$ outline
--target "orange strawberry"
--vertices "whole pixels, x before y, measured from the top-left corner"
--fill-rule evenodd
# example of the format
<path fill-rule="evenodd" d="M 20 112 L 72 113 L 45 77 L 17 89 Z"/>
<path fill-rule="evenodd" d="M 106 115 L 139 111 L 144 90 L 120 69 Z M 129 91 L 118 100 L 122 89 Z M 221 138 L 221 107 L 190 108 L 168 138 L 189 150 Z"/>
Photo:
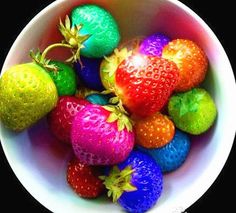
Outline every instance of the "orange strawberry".
<path fill-rule="evenodd" d="M 175 131 L 175 127 L 173 122 L 165 115 L 161 114 L 159 112 L 151 116 L 147 117 L 143 119 L 135 120 L 135 123 L 134 127 L 136 135 L 136 143 L 144 147 L 149 148 L 159 148 L 167 144 L 173 139 Z"/>
<path fill-rule="evenodd" d="M 181 92 L 190 90 L 191 89 L 198 86 L 205 78 L 206 73 L 208 68 L 208 60 L 206 55 L 202 49 L 194 42 L 190 40 L 184 39 L 175 39 L 167 44 L 164 48 L 162 53 L 162 57 L 176 63 L 179 69 L 180 73 L 180 78 L 177 86 L 175 89 L 175 91 Z"/>

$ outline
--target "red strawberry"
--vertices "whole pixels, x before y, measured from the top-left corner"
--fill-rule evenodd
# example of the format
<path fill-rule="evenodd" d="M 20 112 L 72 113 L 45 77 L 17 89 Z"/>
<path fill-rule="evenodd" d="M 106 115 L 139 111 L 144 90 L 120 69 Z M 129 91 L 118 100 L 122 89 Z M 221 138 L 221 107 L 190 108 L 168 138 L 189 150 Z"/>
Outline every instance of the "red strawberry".
<path fill-rule="evenodd" d="M 67 170 L 67 181 L 72 189 L 81 197 L 86 198 L 95 198 L 102 194 L 104 190 L 104 186 L 102 180 L 98 177 L 102 175 L 102 173 L 98 167 L 91 166 L 81 163 L 78 159 L 74 158 L 69 162 Z"/>
<path fill-rule="evenodd" d="M 57 106 L 49 113 L 48 117 L 48 121 L 49 127 L 52 132 L 56 137 L 59 140 L 68 143 L 70 143 L 70 133 L 72 121 L 75 115 L 86 105 L 90 104 L 88 101 L 71 96 L 61 96 L 58 101 Z"/>
<path fill-rule="evenodd" d="M 131 113 L 142 117 L 146 117 L 153 114 L 161 109 L 167 103 L 168 99 L 175 87 L 178 81 L 179 76 L 179 72 L 176 64 L 165 59 L 153 56 L 148 56 L 137 54 L 129 57 L 122 62 L 117 69 L 116 73 L 115 82 L 115 90 L 116 94 Z"/>
<path fill-rule="evenodd" d="M 175 90 L 176 91 L 181 92 L 186 91 L 198 86 L 205 78 L 206 73 L 208 68 L 208 60 L 203 50 L 194 42 L 190 40 L 184 39 L 177 39 L 168 43 L 164 48 L 162 53 L 162 57 L 172 61 L 176 63 L 180 71 L 180 78 L 177 86 Z"/>

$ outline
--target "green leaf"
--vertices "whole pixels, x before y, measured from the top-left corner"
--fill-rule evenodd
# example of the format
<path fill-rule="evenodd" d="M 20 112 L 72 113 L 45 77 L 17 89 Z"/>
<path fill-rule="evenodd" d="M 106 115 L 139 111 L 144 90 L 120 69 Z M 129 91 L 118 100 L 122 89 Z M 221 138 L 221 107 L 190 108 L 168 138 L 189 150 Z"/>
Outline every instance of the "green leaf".
<path fill-rule="evenodd" d="M 103 108 L 110 112 L 116 112 L 116 110 L 113 106 L 107 105 L 106 106 L 102 106 Z"/>
<path fill-rule="evenodd" d="M 180 117 L 184 116 L 185 114 L 189 112 L 189 110 L 186 104 L 182 104 L 179 110 L 179 113 Z"/>
<path fill-rule="evenodd" d="M 120 172 L 120 175 L 121 177 L 125 177 L 133 173 L 134 170 L 133 170 L 131 166 L 128 166 Z"/>
<path fill-rule="evenodd" d="M 117 166 L 113 166 L 112 171 L 111 169 L 110 175 L 116 175 L 120 173 L 120 170 L 118 166 L 116 165 Z"/>
<path fill-rule="evenodd" d="M 112 196 L 112 191 L 110 189 L 107 194 L 109 198 L 110 197 Z"/>
<path fill-rule="evenodd" d="M 100 181 L 101 180 L 105 180 L 106 178 L 106 176 L 99 176 Z"/>
<path fill-rule="evenodd" d="M 126 183 L 122 188 L 124 191 L 129 192 L 136 191 L 137 189 L 137 188 L 129 183 Z"/>
<path fill-rule="evenodd" d="M 125 124 L 124 123 L 120 118 L 117 123 L 118 129 L 118 131 L 122 131 L 125 127 Z"/>
<path fill-rule="evenodd" d="M 100 93 L 104 95 L 105 95 L 113 93 L 109 90 L 105 90 Z"/>
<path fill-rule="evenodd" d="M 82 65 L 80 58 L 80 50 L 85 47 L 84 46 L 83 43 L 91 36 L 89 35 L 82 35 L 80 34 L 80 30 L 81 30 L 83 25 L 82 24 L 75 26 L 71 26 L 71 22 L 68 15 L 67 15 L 65 19 L 65 23 L 64 25 L 60 19 L 60 21 L 58 29 L 64 38 L 64 41 L 61 42 L 64 43 L 68 44 L 72 47 L 71 50 L 73 54 L 70 58 L 65 61 L 70 62 L 74 62 L 78 61 L 81 63 L 81 67 Z"/>
<path fill-rule="evenodd" d="M 113 104 L 117 104 L 119 102 L 119 98 L 116 96 L 117 97 L 112 97 L 109 101 L 109 103 Z"/>
<path fill-rule="evenodd" d="M 121 196 L 123 194 L 122 190 L 117 191 L 115 194 L 114 192 L 113 201 L 114 203 L 117 202 L 117 201 Z"/>
<path fill-rule="evenodd" d="M 115 166 L 113 166 L 109 174 L 109 176 L 101 176 L 102 180 L 105 177 L 104 185 L 108 191 L 107 195 L 110 197 L 112 196 L 113 202 L 117 202 L 117 201 L 123 193 L 124 191 L 129 192 L 137 190 L 137 188 L 131 184 L 132 173 L 135 172 L 133 171 L 131 166 L 128 166 L 122 170 L 119 169 L 117 165 Z"/>
<path fill-rule="evenodd" d="M 118 120 L 118 117 L 115 113 L 111 113 L 107 119 L 106 121 L 109 123 L 116 122 L 114 121 Z"/>

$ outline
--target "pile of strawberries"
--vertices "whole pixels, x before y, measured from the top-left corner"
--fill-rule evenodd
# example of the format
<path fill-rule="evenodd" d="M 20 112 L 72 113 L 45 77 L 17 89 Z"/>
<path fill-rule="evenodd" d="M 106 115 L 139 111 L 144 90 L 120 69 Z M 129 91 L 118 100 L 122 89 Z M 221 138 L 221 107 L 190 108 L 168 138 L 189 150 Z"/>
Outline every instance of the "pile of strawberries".
<path fill-rule="evenodd" d="M 141 38 L 136 38 L 124 43 L 120 44 L 120 30 L 114 17 L 106 10 L 96 5 L 81 5 L 72 9 L 70 16 L 66 16 L 64 24 L 61 20 L 58 29 L 65 39 L 61 42 L 48 46 L 44 51 L 30 52 L 33 62 L 15 65 L 5 71 L 0 80 L 0 119 L 5 126 L 13 131 L 22 131 L 37 123 L 42 117 L 47 116 L 48 125 L 53 135 L 58 139 L 58 143 L 63 142 L 70 146 L 74 154 L 68 165 L 66 177 L 69 185 L 81 198 L 96 198 L 106 192 L 108 197 L 112 197 L 113 202 L 118 202 L 127 212 L 145 212 L 154 206 L 161 195 L 163 189 L 164 173 L 176 171 L 185 161 L 190 151 L 190 135 L 199 135 L 209 130 L 216 120 L 217 111 L 213 100 L 208 92 L 200 87 L 208 71 L 208 62 L 206 54 L 194 41 L 182 38 L 172 39 L 162 33 L 158 33 Z M 49 60 L 46 55 L 51 49 L 60 47 L 70 48 L 72 56 L 64 61 Z"/>

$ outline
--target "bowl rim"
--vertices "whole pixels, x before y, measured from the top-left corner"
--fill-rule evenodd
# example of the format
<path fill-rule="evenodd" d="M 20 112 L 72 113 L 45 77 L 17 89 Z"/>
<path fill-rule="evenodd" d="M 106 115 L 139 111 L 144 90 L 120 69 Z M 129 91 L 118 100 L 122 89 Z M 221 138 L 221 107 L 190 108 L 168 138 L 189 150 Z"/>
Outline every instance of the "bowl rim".
<path fill-rule="evenodd" d="M 236 129 L 236 124 L 228 132 L 228 137 L 229 141 L 227 144 L 227 146 L 221 154 L 218 164 L 217 169 L 211 170 L 212 173 L 211 176 L 203 175 L 202 179 L 206 181 L 199 187 L 197 191 L 191 191 L 190 189 L 191 196 L 188 196 L 186 200 L 182 201 L 179 205 L 184 210 L 188 208 L 196 202 L 211 186 L 215 181 L 221 172 L 224 167 L 225 163 L 226 163 L 232 148 L 234 142 Z M 236 89 L 235 78 L 231 64 L 229 59 L 221 43 L 218 39 L 216 35 L 213 31 L 201 17 L 197 14 L 189 7 L 183 3 L 179 1 L 173 0 L 160 0 L 165 1 L 179 8 L 184 11 L 190 16 L 194 18 L 207 32 L 215 42 L 220 48 L 222 55 L 223 59 L 227 65 L 227 70 L 231 71 L 227 74 L 231 76 L 232 80 L 234 80 L 234 84 L 232 87 L 232 94 L 236 94 Z M 68 0 L 58 0 L 51 3 L 34 16 L 25 26 L 15 40 L 12 45 L 3 63 L 1 76 L 6 68 L 7 61 L 11 58 L 18 41 L 22 39 L 27 32 L 28 29 L 32 27 L 39 18 L 44 15 L 53 8 Z M 19 174 L 16 170 L 14 163 L 11 159 L 9 154 L 3 142 L 4 140 L 2 135 L 2 131 L 0 131 L 0 139 L 3 150 L 8 163 L 9 163 L 10 167 L 20 182 L 29 193 L 33 197 L 46 208 L 51 211 L 55 212 L 55 206 L 47 202 L 45 203 L 41 196 L 43 196 L 31 191 L 30 187 L 27 182 L 24 182 Z M 232 101 L 232 110 L 234 105 L 236 107 L 236 99 Z M 236 117 L 236 112 L 232 116 Z M 191 187 L 192 190 L 195 187 Z M 1 123 L 0 126 L 1 129 Z"/>

